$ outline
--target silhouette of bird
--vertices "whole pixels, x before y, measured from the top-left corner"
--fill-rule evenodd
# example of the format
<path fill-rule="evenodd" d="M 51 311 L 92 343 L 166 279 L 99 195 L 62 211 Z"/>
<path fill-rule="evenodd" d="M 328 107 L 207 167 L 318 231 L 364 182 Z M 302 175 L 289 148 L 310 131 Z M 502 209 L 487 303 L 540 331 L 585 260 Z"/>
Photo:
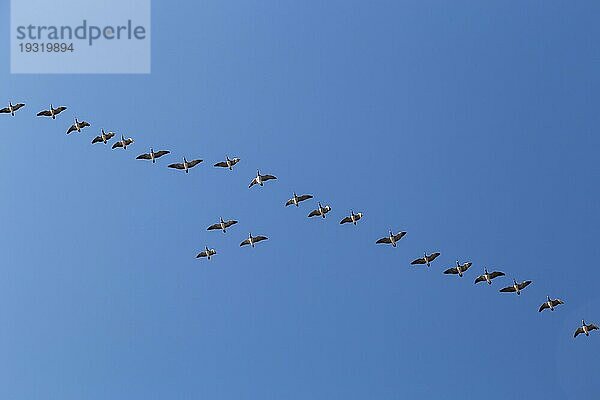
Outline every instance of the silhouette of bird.
<path fill-rule="evenodd" d="M 188 173 L 190 168 L 192 168 L 203 161 L 202 159 L 198 159 L 189 161 L 184 157 L 183 159 L 183 163 L 179 163 L 169 164 L 168 167 L 169 168 L 177 169 L 181 170 L 185 170 L 186 173 Z"/>
<path fill-rule="evenodd" d="M 547 301 L 546 301 L 540 306 L 539 311 L 540 312 L 541 312 L 546 309 L 551 309 L 549 310 L 554 311 L 554 308 L 565 303 L 562 300 L 558 299 L 551 299 L 548 295 L 547 297 Z"/>
<path fill-rule="evenodd" d="M 210 260 L 212 256 L 216 255 L 217 253 L 215 249 L 209 249 L 206 245 L 205 250 L 204 250 L 197 254 L 196 258 L 204 258 L 204 257 Z"/>
<path fill-rule="evenodd" d="M 102 142 L 107 145 L 108 140 L 115 136 L 115 132 L 105 132 L 104 129 L 101 129 L 101 135 L 97 136 L 92 140 L 92 144 Z"/>
<path fill-rule="evenodd" d="M 312 211 L 308 214 L 308 217 L 320 216 L 325 219 L 327 213 L 331 211 L 331 207 L 328 205 L 324 206 L 323 207 L 319 201 L 318 206 L 318 208 Z"/>
<path fill-rule="evenodd" d="M 396 234 L 393 234 L 392 230 L 389 230 L 389 235 L 390 236 L 381 238 L 376 241 L 376 244 L 392 244 L 393 248 L 397 246 L 397 242 L 401 240 L 406 234 L 408 232 L 402 231 Z"/>
<path fill-rule="evenodd" d="M 530 284 L 533 282 L 529 280 L 518 283 L 517 281 L 513 279 L 513 285 L 505 287 L 501 289 L 500 288 L 500 292 L 516 292 L 518 296 L 519 294 L 520 296 L 521 291 L 525 288 Z"/>
<path fill-rule="evenodd" d="M 69 134 L 74 131 L 77 131 L 79 134 L 83 128 L 91 126 L 90 125 L 88 122 L 84 121 L 79 121 L 76 117 L 75 120 L 74 124 L 70 126 L 66 133 Z"/>
<path fill-rule="evenodd" d="M 429 255 L 428 256 L 425 252 L 423 257 L 421 258 L 416 259 L 411 262 L 411 265 L 422 265 L 424 264 L 428 266 L 426 267 L 430 267 L 430 263 L 436 259 L 440 254 L 439 252 L 435 252 Z"/>
<path fill-rule="evenodd" d="M 243 246 L 247 245 L 251 245 L 251 247 L 255 247 L 255 244 L 261 241 L 267 240 L 268 238 L 264 236 L 252 236 L 252 234 L 250 232 L 248 239 L 245 240 L 240 243 L 240 247 Z"/>
<path fill-rule="evenodd" d="M 209 226 L 206 230 L 222 230 L 224 234 L 225 232 L 226 234 L 226 229 L 231 226 L 238 223 L 238 221 L 236 220 L 228 220 L 226 221 L 222 219 L 224 218 L 220 218 L 220 222 Z"/>
<path fill-rule="evenodd" d="M 123 135 L 121 135 L 121 140 L 120 140 L 116 142 L 112 145 L 112 149 L 120 148 L 127 149 L 127 146 L 131 145 L 134 141 L 132 138 L 125 139 Z"/>
<path fill-rule="evenodd" d="M 0 109 L 0 113 L 9 113 L 14 117 L 16 111 L 25 106 L 25 104 L 23 103 L 18 103 L 14 105 L 10 102 L 9 103 L 8 107 L 7 107 Z"/>
<path fill-rule="evenodd" d="M 582 320 L 582 325 L 578 328 L 576 330 L 574 334 L 574 337 L 576 337 L 580 334 L 584 334 L 589 337 L 589 332 L 594 330 L 598 330 L 599 329 L 596 325 L 592 323 L 590 324 L 586 324 L 584 320 Z"/>
<path fill-rule="evenodd" d="M 350 216 L 348 216 L 344 218 L 340 221 L 340 224 L 353 223 L 351 224 L 356 225 L 358 220 L 359 220 L 362 218 L 363 214 L 360 212 L 355 214 L 352 210 Z"/>
<path fill-rule="evenodd" d="M 477 284 L 477 283 L 485 281 L 490 285 L 492 284 L 492 280 L 498 277 L 506 275 L 502 272 L 498 271 L 493 271 L 490 274 L 486 268 L 484 270 L 484 274 L 483 274 L 476 278 L 474 283 Z"/>
<path fill-rule="evenodd" d="M 255 178 L 253 179 L 249 185 L 249 189 L 250 188 L 256 184 L 261 185 L 259 186 L 264 186 L 264 182 L 271 180 L 277 179 L 275 176 L 267 174 L 265 175 L 261 175 L 259 170 L 257 170 L 257 174 Z"/>
<path fill-rule="evenodd" d="M 157 151 L 159 152 L 154 152 L 153 148 L 151 148 L 149 153 L 143 153 L 136 157 L 136 159 L 151 160 L 154 164 L 156 159 L 161 157 L 170 153 L 170 151 L 165 150 Z"/>
<path fill-rule="evenodd" d="M 444 274 L 458 274 L 460 278 L 461 277 L 462 277 L 464 272 L 465 272 L 471 267 L 472 263 L 470 262 L 465 262 L 464 264 L 460 264 L 458 260 L 456 262 L 456 266 L 448 269 L 444 271 Z"/>
<path fill-rule="evenodd" d="M 52 103 L 49 110 L 44 110 L 37 113 L 37 116 L 47 116 L 53 118 L 51 119 L 56 119 L 56 116 L 62 112 L 67 109 L 67 107 L 61 106 L 57 108 L 53 108 Z"/>
<path fill-rule="evenodd" d="M 240 160 L 240 158 L 235 158 L 231 159 L 227 156 L 226 155 L 226 160 L 221 162 L 216 162 L 218 163 L 214 164 L 215 167 L 219 167 L 228 168 L 229 170 L 233 170 L 233 166 L 237 164 Z"/>
<path fill-rule="evenodd" d="M 294 205 L 298 207 L 300 202 L 313 198 L 313 196 L 308 194 L 297 196 L 298 195 L 294 192 L 292 198 L 288 200 L 285 204 L 286 207 L 290 205 Z"/>

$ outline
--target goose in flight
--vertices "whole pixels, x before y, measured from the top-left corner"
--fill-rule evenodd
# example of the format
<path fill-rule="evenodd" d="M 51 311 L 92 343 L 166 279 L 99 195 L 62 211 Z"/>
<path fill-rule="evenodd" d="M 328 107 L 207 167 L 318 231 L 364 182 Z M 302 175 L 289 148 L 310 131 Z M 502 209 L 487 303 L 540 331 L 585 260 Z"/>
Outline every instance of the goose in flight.
<path fill-rule="evenodd" d="M 181 170 L 185 170 L 186 173 L 188 173 L 190 168 L 192 168 L 203 161 L 202 159 L 198 159 L 189 161 L 184 157 L 183 159 L 183 163 L 179 163 L 169 164 L 168 167 L 169 168 L 177 169 Z"/>
<path fill-rule="evenodd" d="M 67 107 L 61 106 L 57 108 L 53 108 L 53 107 L 52 103 L 49 110 L 45 110 L 38 112 L 37 116 L 47 116 L 53 118 L 51 119 L 56 119 L 56 116 L 62 112 L 67 109 Z"/>
<path fill-rule="evenodd" d="M 319 201 L 318 206 L 318 208 L 312 211 L 308 214 L 308 217 L 320 216 L 325 219 L 327 213 L 331 211 L 331 207 L 328 205 L 324 206 L 323 207 Z"/>
<path fill-rule="evenodd" d="M 206 246 L 204 250 L 197 254 L 196 258 L 201 258 L 205 257 L 209 260 L 210 260 L 212 256 L 216 255 L 217 253 L 215 249 L 210 249 Z"/>
<path fill-rule="evenodd" d="M 151 148 L 149 153 L 143 153 L 136 157 L 136 159 L 151 160 L 154 164 L 156 159 L 161 157 L 170 153 L 170 151 L 165 150 L 157 151 L 159 152 L 154 152 L 153 148 Z"/>
<path fill-rule="evenodd" d="M 348 216 L 344 218 L 340 221 L 340 224 L 351 223 L 353 223 L 355 226 L 357 222 L 357 221 L 361 219 L 363 215 L 361 212 L 355 214 L 352 210 L 350 216 Z"/>
<path fill-rule="evenodd" d="M 540 312 L 541 312 L 546 309 L 550 309 L 552 312 L 556 306 L 564 304 L 563 300 L 557 299 L 551 299 L 548 295 L 547 297 L 547 301 L 546 301 L 540 306 L 539 311 Z"/>
<path fill-rule="evenodd" d="M 259 241 L 267 240 L 268 238 L 264 236 L 252 236 L 252 234 L 250 232 L 248 239 L 245 240 L 240 243 L 240 248 L 241 246 L 250 245 L 254 248 L 256 243 L 261 242 Z"/>
<path fill-rule="evenodd" d="M 498 277 L 506 275 L 502 272 L 498 271 L 494 271 L 490 273 L 488 271 L 485 267 L 484 269 L 484 274 L 483 274 L 476 278 L 474 283 L 477 284 L 477 283 L 485 281 L 490 285 L 492 284 L 492 280 Z"/>
<path fill-rule="evenodd" d="M 598 330 L 599 329 L 596 325 L 592 323 L 590 324 L 586 324 L 584 320 L 582 320 L 582 325 L 578 328 L 577 329 L 574 334 L 574 337 L 576 337 L 580 334 L 584 334 L 589 337 L 589 332 L 594 330 Z"/>
<path fill-rule="evenodd" d="M 241 159 L 236 157 L 232 159 L 231 159 L 227 156 L 226 155 L 226 160 L 218 163 L 214 164 L 214 167 L 218 167 L 229 168 L 231 171 L 233 168 L 233 166 L 237 164 L 240 160 Z"/>
<path fill-rule="evenodd" d="M 66 133 L 69 134 L 74 131 L 77 131 L 79 134 L 83 128 L 91 126 L 90 125 L 88 122 L 84 121 L 79 121 L 76 117 L 74 123 L 74 124 L 70 126 Z"/>
<path fill-rule="evenodd" d="M 313 196 L 311 195 L 306 194 L 298 196 L 294 191 L 292 198 L 288 200 L 285 204 L 286 207 L 290 205 L 294 205 L 298 207 L 300 202 L 313 198 Z"/>
<path fill-rule="evenodd" d="M 16 111 L 25 106 L 25 104 L 23 103 L 18 103 L 14 105 L 10 102 L 9 103 L 8 107 L 7 107 L 0 109 L 0 113 L 9 113 L 14 117 Z"/>
<path fill-rule="evenodd" d="M 428 268 L 429 266 L 430 268 L 430 263 L 437 258 L 440 254 L 439 252 L 435 252 L 427 256 L 427 253 L 424 253 L 424 257 L 416 259 L 411 262 L 411 265 L 419 265 L 426 264 Z"/>
<path fill-rule="evenodd" d="M 263 187 L 265 181 L 271 180 L 273 179 L 277 179 L 275 176 L 267 174 L 265 175 L 261 175 L 259 170 L 257 170 L 257 174 L 255 178 L 253 179 L 249 185 L 249 189 L 250 188 L 256 184 L 258 184 Z"/>
<path fill-rule="evenodd" d="M 466 262 L 462 264 L 461 265 L 457 259 L 456 264 L 456 266 L 448 269 L 444 271 L 444 274 L 458 274 L 460 278 L 461 277 L 462 277 L 464 272 L 465 272 L 472 266 L 472 262 Z"/>
<path fill-rule="evenodd" d="M 513 278 L 513 285 L 500 289 L 500 292 L 516 292 L 518 296 L 519 294 L 520 296 L 521 291 L 525 288 L 530 284 L 533 282 L 529 280 L 527 280 L 519 283 L 515 280 Z"/>
<path fill-rule="evenodd" d="M 392 230 L 389 230 L 389 235 L 390 236 L 381 238 L 376 241 L 376 244 L 392 244 L 393 248 L 397 246 L 397 242 L 401 240 L 406 234 L 408 232 L 402 231 L 396 234 L 393 234 Z"/>
<path fill-rule="evenodd" d="M 121 135 L 121 139 L 115 143 L 113 144 L 112 149 L 119 148 L 123 147 L 121 148 L 125 149 L 135 141 L 131 138 L 125 139 L 123 135 Z"/>
<path fill-rule="evenodd" d="M 222 230 L 224 234 L 225 232 L 226 234 L 226 229 L 231 226 L 238 223 L 238 221 L 236 220 L 228 220 L 226 221 L 221 218 L 220 217 L 220 222 L 209 226 L 206 230 Z"/>
<path fill-rule="evenodd" d="M 114 132 L 105 132 L 104 129 L 101 129 L 101 135 L 97 136 L 92 140 L 92 144 L 102 142 L 105 144 L 107 144 L 108 140 L 109 140 L 116 135 L 115 134 Z"/>

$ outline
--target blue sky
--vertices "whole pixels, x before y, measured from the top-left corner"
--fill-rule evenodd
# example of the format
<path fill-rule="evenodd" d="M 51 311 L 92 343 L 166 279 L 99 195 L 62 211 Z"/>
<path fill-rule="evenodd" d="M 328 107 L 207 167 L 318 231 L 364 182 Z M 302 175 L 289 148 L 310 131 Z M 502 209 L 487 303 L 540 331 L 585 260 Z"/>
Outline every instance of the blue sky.
<path fill-rule="evenodd" d="M 152 73 L 148 75 L 9 75 L 9 24 L 2 27 L 0 75 L 1 102 L 28 102 L 15 118 L 0 116 L 1 251 L 0 276 L 0 397 L 8 399 L 92 399 L 205 398 L 209 399 L 406 398 L 596 398 L 599 387 L 593 356 L 600 352 L 600 336 L 571 338 L 581 319 L 600 324 L 598 249 L 598 168 L 599 4 L 592 2 L 381 1 L 377 2 L 210 1 L 154 2 L 152 10 Z M 325 221 L 305 218 L 314 203 L 295 209 L 282 207 L 293 191 L 311 193 L 334 209 Z M 102 127 L 137 139 L 132 147 L 123 152 L 89 143 Z M 497 292 L 510 278 L 534 280 L 520 297 Z M 508 273 L 491 286 L 472 284 L 485 265 Z M 187 175 L 165 167 L 184 156 L 206 160 Z M 390 229 L 409 231 L 396 249 L 373 244 Z M 151 146 L 173 152 L 155 165 L 133 159 Z M 412 259 L 436 249 L 443 254 L 428 270 L 408 266 Z M 52 102 L 70 107 L 55 121 L 32 116 Z M 475 264 L 463 279 L 441 273 L 457 259 Z M 204 230 L 221 216 L 241 221 L 225 234 Z M 262 188 L 246 188 L 258 168 L 279 178 Z M 65 136 L 74 115 L 93 123 L 86 133 Z M 238 247 L 249 231 L 271 238 L 254 249 Z M 556 312 L 536 312 L 547 294 L 566 301 Z M 233 172 L 211 167 L 227 154 L 243 159 Z M 337 224 L 351 209 L 366 214 L 357 227 Z M 193 258 L 207 244 L 220 252 L 211 262 Z M 1 21 L 8 21 L 8 3 L 0 5 Z"/>

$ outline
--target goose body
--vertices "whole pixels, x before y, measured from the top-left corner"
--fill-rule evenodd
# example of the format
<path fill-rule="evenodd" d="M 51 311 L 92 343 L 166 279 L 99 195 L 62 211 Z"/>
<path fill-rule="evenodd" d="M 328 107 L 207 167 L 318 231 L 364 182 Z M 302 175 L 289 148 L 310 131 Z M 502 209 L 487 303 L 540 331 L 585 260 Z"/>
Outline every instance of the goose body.
<path fill-rule="evenodd" d="M 250 233 L 248 237 L 249 238 L 245 240 L 240 243 L 240 247 L 242 246 L 249 245 L 253 248 L 254 248 L 256 243 L 261 242 L 259 241 L 267 240 L 268 238 L 264 236 L 254 236 Z"/>
<path fill-rule="evenodd" d="M 61 106 L 57 108 L 53 108 L 53 107 L 52 103 L 49 110 L 43 110 L 37 113 L 37 116 L 47 116 L 53 118 L 51 119 L 56 119 L 56 116 L 62 112 L 67 109 L 67 107 Z"/>
<path fill-rule="evenodd" d="M 363 215 L 361 212 L 355 214 L 352 210 L 350 216 L 348 216 L 344 218 L 340 221 L 340 224 L 351 223 L 355 225 L 357 224 L 357 221 L 361 219 Z"/>
<path fill-rule="evenodd" d="M 210 260 L 212 256 L 216 255 L 217 253 L 215 249 L 211 249 L 206 246 L 204 250 L 197 254 L 196 258 L 204 258 L 204 257 Z"/>
<path fill-rule="evenodd" d="M 255 178 L 253 179 L 249 185 L 249 188 L 257 184 L 261 186 L 264 186 L 264 182 L 271 180 L 277 179 L 275 176 L 267 174 L 265 175 L 261 175 L 259 170 L 257 170 L 257 174 Z"/>
<path fill-rule="evenodd" d="M 90 125 L 88 122 L 84 121 L 79 121 L 76 117 L 74 123 L 74 124 L 70 126 L 66 133 L 69 134 L 72 132 L 77 131 L 79 134 L 83 128 L 91 126 Z"/>
<path fill-rule="evenodd" d="M 25 106 L 25 104 L 23 103 L 18 103 L 13 105 L 12 102 L 9 102 L 9 103 L 8 107 L 7 107 L 0 109 L 0 113 L 9 113 L 14 117 L 16 111 Z"/>
<path fill-rule="evenodd" d="M 389 235 L 390 236 L 381 238 L 376 241 L 376 244 L 390 244 L 394 247 L 398 246 L 397 245 L 397 242 L 403 238 L 406 234 L 408 232 L 402 231 L 396 234 L 393 234 L 392 230 L 389 230 Z"/>
<path fill-rule="evenodd" d="M 121 139 L 115 143 L 113 144 L 112 149 L 120 148 L 127 149 L 127 146 L 131 145 L 131 144 L 135 141 L 131 138 L 124 139 L 126 138 L 122 135 L 121 134 Z"/>
<path fill-rule="evenodd" d="M 226 229 L 231 226 L 238 223 L 238 221 L 234 220 L 229 220 L 225 221 L 221 217 L 219 223 L 214 224 L 209 226 L 206 230 L 222 230 L 223 233 L 226 233 Z"/>
<path fill-rule="evenodd" d="M 179 163 L 169 164 L 168 167 L 169 168 L 177 169 L 181 170 L 185 170 L 186 173 L 188 173 L 190 168 L 192 168 L 203 161 L 202 159 L 198 159 L 189 161 L 184 157 L 183 159 L 183 163 Z"/>
<path fill-rule="evenodd" d="M 97 136 L 92 140 L 92 144 L 102 142 L 107 145 L 108 140 L 115 136 L 115 132 L 105 132 L 104 129 L 101 129 L 101 135 Z"/>
<path fill-rule="evenodd" d="M 214 164 L 215 167 L 220 167 L 227 168 L 230 170 L 232 170 L 234 165 L 236 165 L 240 160 L 241 159 L 236 157 L 231 159 L 227 156 L 226 155 L 226 160 L 218 163 Z"/>
<path fill-rule="evenodd" d="M 164 150 L 159 151 L 155 152 L 152 147 L 149 153 L 143 153 L 136 157 L 136 159 L 151 160 L 154 164 L 156 159 L 161 157 L 170 153 L 170 151 Z"/>
<path fill-rule="evenodd" d="M 557 299 L 552 299 L 548 296 L 547 295 L 547 299 L 541 306 L 540 305 L 539 312 L 541 312 L 546 309 L 550 309 L 552 311 L 559 305 L 564 304 L 563 300 Z"/>
<path fill-rule="evenodd" d="M 311 217 L 320 216 L 325 219 L 327 213 L 331 211 L 331 207 L 329 205 L 323 206 L 319 201 L 318 206 L 318 208 L 310 212 L 308 215 L 309 219 Z"/>
<path fill-rule="evenodd" d="M 586 324 L 584 320 L 582 320 L 582 325 L 578 328 L 577 329 L 574 334 L 574 337 L 576 337 L 580 334 L 584 334 L 589 337 L 589 332 L 594 330 L 598 330 L 599 329 L 596 325 L 592 323 L 590 324 Z"/>
<path fill-rule="evenodd" d="M 435 252 L 428 255 L 426 254 L 428 253 L 424 253 L 424 257 L 416 259 L 411 262 L 411 265 L 421 265 L 425 264 L 428 267 L 430 267 L 430 263 L 437 258 L 440 254 L 439 252 Z"/>
<path fill-rule="evenodd" d="M 520 295 L 522 290 L 532 283 L 532 281 L 528 280 L 521 282 L 520 283 L 513 279 L 513 285 L 505 287 L 501 289 L 500 288 L 500 292 L 516 292 L 518 296 L 519 295 Z"/>
<path fill-rule="evenodd" d="M 300 202 L 313 198 L 313 196 L 308 194 L 300 195 L 299 197 L 294 191 L 293 196 L 293 197 L 288 200 L 285 204 L 286 207 L 290 205 L 294 205 L 298 207 Z"/>
<path fill-rule="evenodd" d="M 458 274 L 460 278 L 461 277 L 462 277 L 464 272 L 465 272 L 471 267 L 472 263 L 470 262 L 466 262 L 462 264 L 461 265 L 457 259 L 456 263 L 456 267 L 450 268 L 444 271 L 444 274 Z"/>
<path fill-rule="evenodd" d="M 483 274 L 476 278 L 474 283 L 476 284 L 484 281 L 488 283 L 488 285 L 492 285 L 492 280 L 498 277 L 506 275 L 502 272 L 498 271 L 494 271 L 490 273 L 489 273 L 487 269 L 484 269 L 484 274 Z"/>

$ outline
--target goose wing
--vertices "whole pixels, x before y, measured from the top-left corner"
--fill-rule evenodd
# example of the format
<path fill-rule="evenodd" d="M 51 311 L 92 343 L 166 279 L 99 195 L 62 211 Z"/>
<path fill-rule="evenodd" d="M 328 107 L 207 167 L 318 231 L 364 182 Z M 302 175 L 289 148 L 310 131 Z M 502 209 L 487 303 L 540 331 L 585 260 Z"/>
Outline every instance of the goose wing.
<path fill-rule="evenodd" d="M 25 106 L 25 104 L 23 103 L 19 103 L 15 105 L 13 105 L 13 110 L 15 111 Z"/>
<path fill-rule="evenodd" d="M 454 267 L 452 268 L 450 268 L 444 271 L 444 274 L 458 274 L 458 268 Z"/>
<path fill-rule="evenodd" d="M 102 136 L 96 136 L 92 141 L 91 143 L 94 144 L 99 142 L 103 142 Z"/>
<path fill-rule="evenodd" d="M 221 229 L 221 225 L 218 223 L 211 225 L 206 229 L 209 230 L 219 230 Z"/>
<path fill-rule="evenodd" d="M 506 287 L 505 287 L 501 289 L 500 288 L 500 292 L 514 292 L 517 290 L 513 287 L 515 286 L 508 286 Z"/>
<path fill-rule="evenodd" d="M 250 239 L 247 239 L 245 240 L 240 243 L 240 247 L 242 246 L 249 245 L 250 243 Z"/>
<path fill-rule="evenodd" d="M 257 184 L 257 180 L 255 177 L 251 182 L 248 187 L 250 188 L 256 184 Z"/>
<path fill-rule="evenodd" d="M 319 210 L 317 209 L 316 209 L 312 211 L 308 214 L 308 218 L 309 217 L 319 216 L 320 214 Z"/>
<path fill-rule="evenodd" d="M 115 133 L 113 132 L 109 132 L 105 133 L 105 137 L 107 141 L 108 140 L 115 136 Z"/>
<path fill-rule="evenodd" d="M 216 167 L 223 167 L 227 168 L 228 166 L 226 161 L 221 161 L 223 162 L 219 162 L 213 165 Z"/>
<path fill-rule="evenodd" d="M 541 312 L 546 309 L 550 308 L 548 304 L 546 303 L 548 302 L 544 302 L 539 308 L 539 312 Z"/>
<path fill-rule="evenodd" d="M 201 251 L 196 257 L 196 258 L 207 257 L 208 255 L 206 251 Z"/>
<path fill-rule="evenodd" d="M 292 198 L 288 200 L 285 204 L 286 207 L 290 205 L 294 204 L 294 199 Z"/>
<path fill-rule="evenodd" d="M 587 324 L 588 331 L 596 330 L 600 329 L 594 324 L 589 324 L 588 326 Z"/>
<path fill-rule="evenodd" d="M 39 112 L 35 115 L 40 116 L 50 116 L 52 115 L 51 111 L 47 110 L 44 110 Z"/>
<path fill-rule="evenodd" d="M 584 331 L 582 327 L 580 327 L 576 329 L 574 333 L 574 337 L 576 337 L 580 334 L 584 333 Z"/>
<path fill-rule="evenodd" d="M 125 139 L 125 144 L 128 145 L 132 144 L 135 141 L 131 138 L 127 138 L 129 139 Z"/>
<path fill-rule="evenodd" d="M 238 221 L 236 220 L 229 220 L 225 222 L 225 226 L 226 228 L 238 223 Z"/>
<path fill-rule="evenodd" d="M 481 282 L 486 281 L 485 276 L 486 275 L 481 275 L 477 277 L 474 282 L 476 284 Z"/>
<path fill-rule="evenodd" d="M 161 157 L 170 153 L 170 151 L 161 150 L 161 151 L 156 152 L 155 154 L 155 158 L 157 158 Z"/>
<path fill-rule="evenodd" d="M 195 166 L 203 161 L 202 159 L 195 159 L 197 160 L 192 160 L 188 162 L 188 168 L 191 168 Z"/>
<path fill-rule="evenodd" d="M 470 262 L 466 262 L 468 263 L 464 263 L 461 267 L 463 271 L 464 272 L 468 270 L 472 265 L 472 263 Z"/>
<path fill-rule="evenodd" d="M 376 244 L 390 244 L 392 243 L 389 237 L 385 237 L 378 239 L 376 242 Z"/>
<path fill-rule="evenodd" d="M 171 168 L 178 169 L 182 170 L 185 169 L 183 163 L 173 163 L 175 164 L 170 164 L 166 167 Z"/>
<path fill-rule="evenodd" d="M 278 179 L 275 176 L 267 174 L 268 175 L 262 175 L 261 177 L 263 181 L 271 180 L 276 179 Z"/>
<path fill-rule="evenodd" d="M 494 271 L 489 275 L 491 280 L 497 277 L 504 276 L 505 276 L 505 273 L 498 271 Z"/>
<path fill-rule="evenodd" d="M 91 125 L 86 121 L 81 121 L 79 124 L 80 128 L 88 127 Z"/>
<path fill-rule="evenodd" d="M 532 281 L 528 280 L 526 281 L 524 281 L 518 284 L 519 289 L 521 290 L 528 286 L 528 285 L 532 283 Z"/>
<path fill-rule="evenodd" d="M 313 197 L 314 196 L 306 194 L 308 195 L 302 195 L 298 197 L 298 202 L 300 202 L 313 198 Z"/>
<path fill-rule="evenodd" d="M 428 256 L 429 263 L 430 262 L 436 259 L 440 254 L 439 252 L 435 252 Z"/>
<path fill-rule="evenodd" d="M 230 161 L 232 165 L 232 166 L 236 164 L 240 161 L 240 158 L 236 158 L 238 157 L 231 159 Z"/>
<path fill-rule="evenodd" d="M 419 258 L 412 261 L 411 264 L 412 265 L 426 264 L 427 262 L 424 257 L 420 258 Z"/>
<path fill-rule="evenodd" d="M 0 109 L 0 113 L 10 113 L 10 109 L 7 107 Z"/>
<path fill-rule="evenodd" d="M 560 299 L 556 299 L 552 301 L 552 302 L 553 307 L 557 307 L 555 306 L 563 304 L 565 303 Z"/>
<path fill-rule="evenodd" d="M 67 107 L 66 107 L 63 106 L 59 107 L 55 109 L 54 110 L 54 114 L 57 115 L 67 109 Z"/>
<path fill-rule="evenodd" d="M 268 238 L 264 236 L 257 236 L 253 238 L 253 241 L 256 243 L 262 241 L 269 239 Z"/>
<path fill-rule="evenodd" d="M 123 147 L 123 143 L 120 141 L 115 142 L 112 146 L 112 149 L 119 148 L 119 147 Z"/>
<path fill-rule="evenodd" d="M 72 132 L 77 130 L 77 126 L 74 124 L 70 126 L 66 133 L 69 134 Z"/>
<path fill-rule="evenodd" d="M 350 217 L 347 217 L 343 218 L 340 222 L 340 224 L 350 223 L 352 222 L 352 218 Z"/>
<path fill-rule="evenodd" d="M 408 232 L 403 231 L 401 232 L 397 233 L 399 234 L 394 235 L 394 240 L 397 242 L 403 238 L 406 234 Z"/>
<path fill-rule="evenodd" d="M 209 252 L 211 256 L 214 255 L 218 254 L 217 253 L 215 249 L 209 249 Z"/>
<path fill-rule="evenodd" d="M 139 155 L 135 158 L 138 159 L 143 159 L 147 160 L 151 159 L 151 155 L 149 153 L 145 153 L 140 155 Z"/>

